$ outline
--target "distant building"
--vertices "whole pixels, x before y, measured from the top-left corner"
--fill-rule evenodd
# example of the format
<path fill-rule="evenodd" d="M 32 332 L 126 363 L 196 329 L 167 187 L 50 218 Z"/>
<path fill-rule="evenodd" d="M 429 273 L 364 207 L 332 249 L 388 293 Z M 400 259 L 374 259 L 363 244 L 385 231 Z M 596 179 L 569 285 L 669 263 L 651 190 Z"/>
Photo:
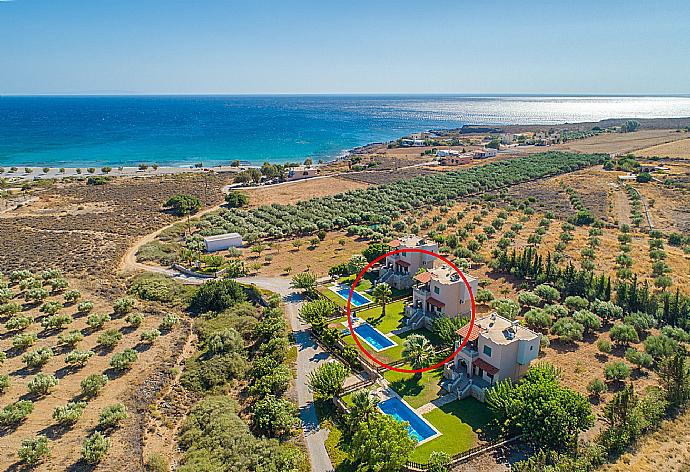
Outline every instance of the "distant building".
<path fill-rule="evenodd" d="M 483 148 L 485 149 L 476 150 L 472 152 L 475 159 L 483 159 L 487 158 L 494 157 L 498 154 L 496 149 L 488 148 Z"/>
<path fill-rule="evenodd" d="M 292 181 L 314 177 L 318 175 L 318 167 L 294 167 L 289 170 L 287 176 L 287 181 Z"/>
<path fill-rule="evenodd" d="M 438 157 L 442 157 L 455 156 L 459 155 L 459 151 L 454 150 L 450 149 L 440 149 L 436 151 L 437 158 Z"/>
<path fill-rule="evenodd" d="M 423 139 L 403 138 L 401 141 L 402 146 L 409 147 L 418 147 L 425 146 L 425 142 Z"/>
<path fill-rule="evenodd" d="M 243 244 L 242 236 L 238 233 L 228 233 L 224 234 L 209 236 L 203 238 L 207 253 L 208 252 L 212 252 L 225 250 L 231 247 L 241 247 Z"/>
<path fill-rule="evenodd" d="M 446 157 L 440 159 L 440 164 L 446 166 L 450 166 L 468 164 L 473 160 L 473 154 L 466 153 L 464 154 L 457 154 Z"/>

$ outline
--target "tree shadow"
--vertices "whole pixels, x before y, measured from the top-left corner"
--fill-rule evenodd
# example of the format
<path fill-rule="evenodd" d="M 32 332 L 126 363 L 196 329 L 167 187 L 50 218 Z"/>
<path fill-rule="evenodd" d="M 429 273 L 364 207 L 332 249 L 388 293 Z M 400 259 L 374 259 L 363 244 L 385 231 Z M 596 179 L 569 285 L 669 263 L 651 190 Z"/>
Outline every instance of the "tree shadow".
<path fill-rule="evenodd" d="M 416 396 L 420 394 L 424 389 L 424 385 L 421 384 L 422 377 L 411 376 L 406 379 L 400 379 L 395 381 L 390 384 L 393 389 L 401 396 Z"/>
<path fill-rule="evenodd" d="M 599 362 L 603 363 L 607 362 L 609 360 L 609 356 L 606 354 L 602 353 L 598 353 L 594 356 Z"/>
<path fill-rule="evenodd" d="M 53 424 L 38 432 L 44 435 L 51 440 L 55 440 L 60 438 L 69 431 L 71 430 L 74 425 L 72 424 Z"/>
<path fill-rule="evenodd" d="M 574 352 L 578 350 L 578 345 L 574 342 L 568 342 L 557 339 L 551 342 L 550 347 L 559 353 L 563 353 Z"/>
<path fill-rule="evenodd" d="M 77 372 L 81 369 L 81 367 L 76 365 L 67 365 L 55 371 L 55 376 L 57 379 L 61 379 L 69 375 L 73 374 Z"/>
<path fill-rule="evenodd" d="M 151 349 L 152 345 L 151 343 L 147 343 L 139 342 L 133 349 L 138 353 L 143 353 Z"/>

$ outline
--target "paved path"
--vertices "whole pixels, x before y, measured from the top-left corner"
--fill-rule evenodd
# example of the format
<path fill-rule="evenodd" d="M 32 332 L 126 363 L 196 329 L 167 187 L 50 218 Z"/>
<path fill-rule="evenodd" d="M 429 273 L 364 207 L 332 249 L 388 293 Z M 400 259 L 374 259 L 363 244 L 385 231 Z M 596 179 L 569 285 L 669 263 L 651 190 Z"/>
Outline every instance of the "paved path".
<path fill-rule="evenodd" d="M 299 409 L 308 452 L 313 472 L 332 472 L 333 468 L 325 447 L 325 442 L 330 432 L 326 429 L 320 429 L 313 401 L 313 396 L 307 386 L 308 374 L 321 364 L 327 361 L 330 356 L 312 339 L 307 330 L 307 325 L 301 321 L 298 315 L 303 301 L 300 295 L 291 288 L 289 278 L 274 278 L 257 276 L 236 279 L 241 282 L 254 284 L 261 288 L 278 293 L 283 296 L 286 310 L 298 348 L 296 388 Z"/>

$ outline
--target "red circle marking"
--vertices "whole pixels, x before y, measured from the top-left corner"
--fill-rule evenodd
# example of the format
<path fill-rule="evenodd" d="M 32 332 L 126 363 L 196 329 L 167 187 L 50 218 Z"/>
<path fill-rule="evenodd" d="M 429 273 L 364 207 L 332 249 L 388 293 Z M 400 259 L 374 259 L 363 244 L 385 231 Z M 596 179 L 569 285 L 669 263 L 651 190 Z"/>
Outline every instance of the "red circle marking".
<path fill-rule="evenodd" d="M 454 264 L 444 257 L 440 255 L 427 250 L 414 248 L 407 248 L 403 250 L 399 249 L 384 254 L 378 257 L 368 264 L 358 275 L 350 289 L 347 302 L 347 318 L 349 330 L 358 348 L 370 359 L 377 364 L 390 370 L 403 373 L 421 373 L 435 369 L 452 360 L 466 344 L 474 327 L 475 315 L 475 300 L 470 286 L 465 276 Z M 470 329 L 458 348 L 445 359 L 434 365 L 425 368 L 415 369 L 403 369 L 391 366 L 377 359 L 366 350 L 362 345 L 353 328 L 351 318 L 351 301 L 353 293 L 360 280 L 363 276 L 375 263 L 388 256 L 403 252 L 417 252 L 433 256 L 440 259 L 451 267 L 460 275 L 468 290 L 471 302 L 471 312 Z"/>

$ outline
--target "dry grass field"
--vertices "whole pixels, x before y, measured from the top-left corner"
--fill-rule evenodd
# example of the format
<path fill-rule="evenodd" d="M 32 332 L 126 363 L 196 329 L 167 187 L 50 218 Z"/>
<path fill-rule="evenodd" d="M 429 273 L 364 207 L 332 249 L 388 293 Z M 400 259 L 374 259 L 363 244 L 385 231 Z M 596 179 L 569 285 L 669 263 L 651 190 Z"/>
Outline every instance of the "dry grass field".
<path fill-rule="evenodd" d="M 690 138 L 685 138 L 670 143 L 657 145 L 641 149 L 634 152 L 635 156 L 646 157 L 668 157 L 682 159 L 690 159 Z"/>
<path fill-rule="evenodd" d="M 284 204 L 291 204 L 299 201 L 317 197 L 321 197 L 356 189 L 367 187 L 367 184 L 363 183 L 336 177 L 325 177 L 319 178 L 311 179 L 273 186 L 267 186 L 253 189 L 239 190 L 243 193 L 245 193 L 250 197 L 249 205 L 253 207 L 255 206 L 268 205 L 275 203 Z"/>
<path fill-rule="evenodd" d="M 111 448 L 98 470 L 141 470 L 139 459 L 142 449 L 142 423 L 149 404 L 167 380 L 172 363 L 171 352 L 177 352 L 188 334 L 188 330 L 179 325 L 157 338 L 151 346 L 140 341 L 140 333 L 157 327 L 164 314 L 162 307 L 140 303 L 134 308 L 145 315 L 143 324 L 137 328 L 130 327 L 123 316 L 115 315 L 112 309 L 113 298 L 102 297 L 102 287 L 71 279 L 70 288 L 78 288 L 82 294 L 81 300 L 90 300 L 95 304 L 92 313 L 109 314 L 113 318 L 97 330 L 87 325 L 88 314 L 78 312 L 76 304 L 68 304 L 59 313 L 71 315 L 73 320 L 64 330 L 48 330 L 41 327 L 41 321 L 44 316 L 36 307 L 25 305 L 20 315 L 34 318 L 33 322 L 23 330 L 10 332 L 4 329 L 0 338 L 0 350 L 7 352 L 7 359 L 2 366 L 2 373 L 9 375 L 11 386 L 0 398 L 3 406 L 21 399 L 33 401 L 33 412 L 18 426 L 5 428 L 0 435 L 0 469 L 14 471 L 18 464 L 17 451 L 23 439 L 42 434 L 50 439 L 51 457 L 37 470 L 91 470 L 90 466 L 79 460 L 82 441 L 97 428 L 100 411 L 109 404 L 122 403 L 127 407 L 129 417 L 110 434 Z M 83 335 L 83 340 L 76 345 L 78 350 L 91 350 L 95 353 L 83 367 L 71 367 L 64 361 L 71 348 L 57 345 L 58 334 L 78 329 Z M 54 408 L 71 401 L 87 401 L 82 417 L 73 425 L 60 425 L 52 417 Z M 60 382 L 45 396 L 32 395 L 26 388 L 38 372 L 54 375 Z M 22 359 L 25 352 L 43 347 L 51 347 L 55 354 L 43 367 L 32 369 L 24 366 Z M 80 382 L 92 374 L 106 374 L 109 380 L 97 397 L 84 397 L 80 390 Z M 138 358 L 130 370 L 119 372 L 109 367 L 110 357 L 130 347 L 138 352 Z M 33 332 L 38 334 L 38 342 L 26 349 L 12 348 L 12 337 L 19 332 Z M 106 330 L 116 329 L 123 337 L 112 350 L 98 345 L 98 338 Z M 49 300 L 62 301 L 62 295 L 50 295 Z"/>
<path fill-rule="evenodd" d="M 632 133 L 604 133 L 584 139 L 572 141 L 562 144 L 552 146 L 550 149 L 554 149 L 569 150 L 586 153 L 596 153 L 601 152 L 615 154 L 623 154 L 628 153 L 653 146 L 679 140 L 685 138 L 685 134 L 677 133 L 675 129 L 661 130 L 643 130 Z"/>

